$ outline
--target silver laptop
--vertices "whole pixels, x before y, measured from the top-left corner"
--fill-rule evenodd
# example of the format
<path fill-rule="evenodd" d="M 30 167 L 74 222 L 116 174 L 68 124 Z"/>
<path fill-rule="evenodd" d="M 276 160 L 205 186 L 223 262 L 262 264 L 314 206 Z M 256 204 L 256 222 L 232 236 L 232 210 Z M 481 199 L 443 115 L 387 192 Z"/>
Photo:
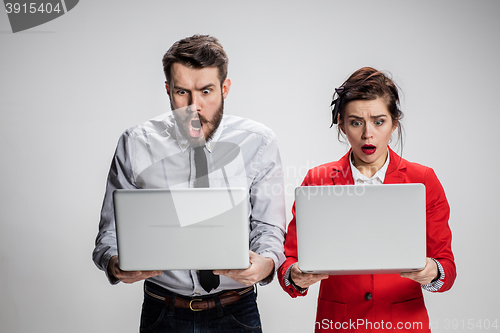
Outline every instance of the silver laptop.
<path fill-rule="evenodd" d="M 113 192 L 119 262 L 121 270 L 170 270 L 193 269 L 244 269 L 249 267 L 249 221 L 247 191 L 243 188 L 188 188 L 184 189 L 152 189 L 116 190 Z"/>
<path fill-rule="evenodd" d="M 298 258 L 299 267 L 303 272 L 324 273 L 331 275 L 352 274 L 384 274 L 414 271 L 424 269 L 426 262 L 426 213 L 425 186 L 421 184 L 385 184 L 379 185 L 312 186 L 296 188 L 295 194 Z"/>

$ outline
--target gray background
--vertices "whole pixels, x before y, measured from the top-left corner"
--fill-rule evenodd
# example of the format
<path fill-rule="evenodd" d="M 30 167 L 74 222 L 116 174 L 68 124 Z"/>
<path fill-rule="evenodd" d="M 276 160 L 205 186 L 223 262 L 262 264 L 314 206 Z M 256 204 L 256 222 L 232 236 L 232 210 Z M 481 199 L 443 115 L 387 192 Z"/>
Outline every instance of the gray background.
<path fill-rule="evenodd" d="M 459 277 L 450 292 L 425 296 L 434 331 L 477 331 L 467 325 L 487 324 L 500 319 L 498 277 L 498 194 L 499 178 L 495 168 L 499 166 L 498 140 L 500 117 L 498 112 L 500 1 L 231 1 L 81 1 L 69 14 L 23 33 L 12 34 L 5 11 L 0 13 L 0 205 L 0 332 L 137 332 L 142 298 L 141 284 L 110 286 L 103 273 L 96 269 L 91 259 L 108 168 L 119 136 L 124 129 L 169 110 L 160 58 L 174 41 L 198 32 L 218 36 L 230 58 L 229 76 L 234 84 L 226 101 L 226 112 L 262 121 L 277 133 L 284 164 L 288 221 L 294 190 L 310 167 L 339 158 L 348 148 L 337 141 L 335 129 L 329 129 L 331 92 L 354 71 L 364 65 L 390 71 L 403 91 L 404 125 L 407 133 L 403 157 L 433 167 L 447 192 L 452 211 L 450 222 Z M 291 299 L 276 283 L 260 289 L 258 299 L 265 332 L 311 332 L 314 323 L 317 286 L 303 299 Z"/>

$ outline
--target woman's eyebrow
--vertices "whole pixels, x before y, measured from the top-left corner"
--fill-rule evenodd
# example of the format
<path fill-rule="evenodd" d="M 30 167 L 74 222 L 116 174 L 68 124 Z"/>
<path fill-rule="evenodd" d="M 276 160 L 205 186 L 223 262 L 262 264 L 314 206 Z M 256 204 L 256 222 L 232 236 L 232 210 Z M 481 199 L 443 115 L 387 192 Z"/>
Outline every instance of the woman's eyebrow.
<path fill-rule="evenodd" d="M 370 116 L 370 118 L 377 118 L 386 117 L 387 119 L 387 115 L 383 114 L 380 115 Z M 364 119 L 363 117 L 354 115 L 349 115 L 348 118 L 363 119 Z"/>
<path fill-rule="evenodd" d="M 353 115 L 349 115 L 348 118 L 362 119 L 364 118 L 359 116 Z"/>

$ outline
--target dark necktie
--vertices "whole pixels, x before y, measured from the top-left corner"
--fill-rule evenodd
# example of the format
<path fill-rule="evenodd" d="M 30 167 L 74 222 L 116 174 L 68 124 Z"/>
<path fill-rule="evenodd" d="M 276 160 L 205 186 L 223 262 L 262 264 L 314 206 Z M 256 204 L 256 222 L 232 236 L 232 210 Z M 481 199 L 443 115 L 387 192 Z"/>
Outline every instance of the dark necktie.
<path fill-rule="evenodd" d="M 194 157 L 196 173 L 196 177 L 194 183 L 194 187 L 198 188 L 205 187 L 209 187 L 208 173 L 207 162 L 206 156 L 203 147 L 195 147 L 194 150 Z M 215 289 L 219 286 L 220 282 L 219 276 L 214 275 L 212 270 L 200 270 L 199 273 L 200 283 L 205 291 L 209 292 L 213 289 Z"/>

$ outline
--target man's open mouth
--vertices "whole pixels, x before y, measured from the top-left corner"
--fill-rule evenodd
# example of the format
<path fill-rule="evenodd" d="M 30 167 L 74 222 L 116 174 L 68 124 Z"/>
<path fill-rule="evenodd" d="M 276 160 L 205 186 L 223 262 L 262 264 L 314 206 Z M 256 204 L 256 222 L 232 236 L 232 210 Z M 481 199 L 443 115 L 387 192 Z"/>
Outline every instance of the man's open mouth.
<path fill-rule="evenodd" d="M 193 119 L 191 122 L 191 127 L 196 130 L 202 129 L 201 128 L 201 123 L 199 119 Z"/>
<path fill-rule="evenodd" d="M 191 120 L 189 128 L 189 133 L 191 137 L 199 137 L 203 134 L 201 130 L 202 126 L 202 125 L 199 119 L 194 119 L 192 120 Z"/>

